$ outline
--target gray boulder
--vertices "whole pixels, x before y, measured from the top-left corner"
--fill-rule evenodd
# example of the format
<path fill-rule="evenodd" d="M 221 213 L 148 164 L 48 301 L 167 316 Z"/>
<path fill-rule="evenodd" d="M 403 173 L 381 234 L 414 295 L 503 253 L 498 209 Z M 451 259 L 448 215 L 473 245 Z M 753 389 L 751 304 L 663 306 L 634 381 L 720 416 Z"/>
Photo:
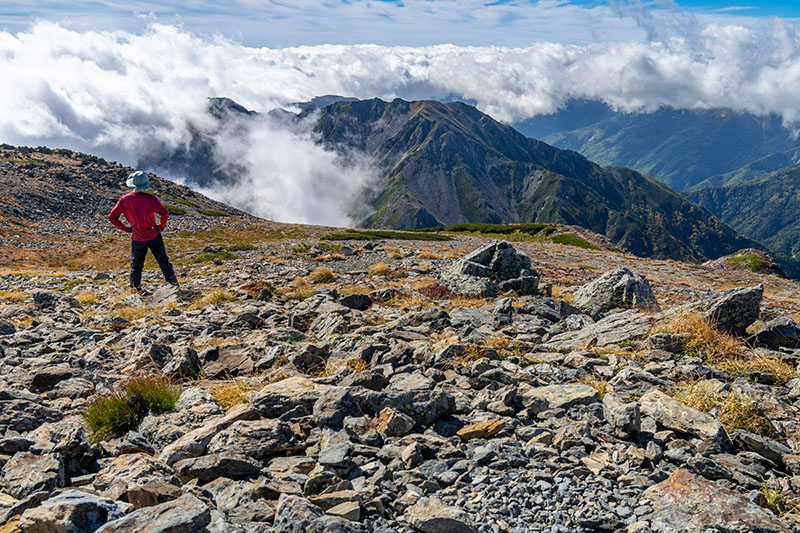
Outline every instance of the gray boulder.
<path fill-rule="evenodd" d="M 644 498 L 648 499 L 653 510 L 650 514 L 640 517 L 650 523 L 650 530 L 656 533 L 697 533 L 709 531 L 723 531 L 718 527 L 724 524 L 724 531 L 758 533 L 788 533 L 792 530 L 768 510 L 761 507 L 736 492 L 722 488 L 715 483 L 680 468 L 666 480 L 651 487 L 644 492 Z"/>
<path fill-rule="evenodd" d="M 756 286 L 729 290 L 715 295 L 708 299 L 702 306 L 702 315 L 715 322 L 720 330 L 740 334 L 744 334 L 748 326 L 758 319 L 760 312 L 760 307 L 764 288 L 761 284 Z"/>
<path fill-rule="evenodd" d="M 441 283 L 453 293 L 493 297 L 501 290 L 512 290 L 521 295 L 535 294 L 538 286 L 538 274 L 531 269 L 531 259 L 514 248 L 510 243 L 503 241 L 495 241 L 481 247 L 465 256 L 454 264 L 441 278 Z"/>
<path fill-rule="evenodd" d="M 795 321 L 788 317 L 783 316 L 775 318 L 763 326 L 756 334 L 756 343 L 770 348 L 776 350 L 782 347 L 791 348 L 795 348 L 800 347 L 800 326 Z"/>
<path fill-rule="evenodd" d="M 342 387 L 336 387 L 324 392 L 315 403 L 313 409 L 313 415 L 315 423 L 320 427 L 328 426 L 341 428 L 346 417 L 351 416 L 355 417 L 362 416 L 362 411 L 358 403 L 348 391 Z"/>
<path fill-rule="evenodd" d="M 8 493 L 15 498 L 20 499 L 40 491 L 51 491 L 58 487 L 63 487 L 65 483 L 65 470 L 62 456 L 58 454 L 37 455 L 29 452 L 18 452 L 8 460 L 0 472 L 2 476 L 2 483 Z"/>
<path fill-rule="evenodd" d="M 101 497 L 77 490 L 67 490 L 43 502 L 37 507 L 29 509 L 22 513 L 18 527 L 24 533 L 37 533 L 41 532 L 58 533 L 89 533 L 95 531 L 107 522 L 124 517 L 124 504 L 121 505 L 113 500 Z"/>
<path fill-rule="evenodd" d="M 109 522 L 99 529 L 97 533 L 159 533 L 196 532 L 205 531 L 205 527 L 211 522 L 211 511 L 201 500 L 190 494 L 185 494 L 178 499 L 154 506 L 143 508 L 133 512 L 122 518 Z"/>
<path fill-rule="evenodd" d="M 472 526 L 469 514 L 459 508 L 445 505 L 442 501 L 436 498 L 423 497 L 405 511 L 401 519 L 419 531 L 427 533 L 477 533 L 476 529 Z"/>
<path fill-rule="evenodd" d="M 660 307 L 649 283 L 645 277 L 626 268 L 618 268 L 607 273 L 582 287 L 575 295 L 573 305 L 594 316 L 615 309 L 640 309 L 646 311 L 659 311 Z"/>
<path fill-rule="evenodd" d="M 635 402 L 625 402 L 622 395 L 611 393 L 607 393 L 603 398 L 603 411 L 605 419 L 612 427 L 616 436 L 620 438 L 629 439 L 635 438 L 639 434 L 641 426 L 641 418 L 639 405 Z"/>
<path fill-rule="evenodd" d="M 680 433 L 692 435 L 702 439 L 715 441 L 724 448 L 730 447 L 730 440 L 728 434 L 716 418 L 708 414 L 687 406 L 653 387 L 641 397 L 640 402 L 642 412 L 656 420 L 661 426 Z"/>

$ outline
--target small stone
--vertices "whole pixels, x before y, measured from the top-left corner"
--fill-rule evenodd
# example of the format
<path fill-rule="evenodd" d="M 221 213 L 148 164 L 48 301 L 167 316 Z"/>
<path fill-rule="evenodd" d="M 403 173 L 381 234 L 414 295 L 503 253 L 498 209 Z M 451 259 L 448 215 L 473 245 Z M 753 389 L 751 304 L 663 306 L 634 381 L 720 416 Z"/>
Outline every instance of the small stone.
<path fill-rule="evenodd" d="M 478 438 L 489 438 L 494 436 L 501 432 L 505 428 L 505 423 L 501 420 L 488 420 L 490 421 L 481 422 L 465 427 L 458 431 L 457 434 L 462 440 L 466 441 Z"/>
<path fill-rule="evenodd" d="M 327 514 L 340 517 L 352 521 L 360 521 L 360 506 L 358 502 L 352 501 L 350 502 L 344 502 L 331 508 L 326 511 Z"/>

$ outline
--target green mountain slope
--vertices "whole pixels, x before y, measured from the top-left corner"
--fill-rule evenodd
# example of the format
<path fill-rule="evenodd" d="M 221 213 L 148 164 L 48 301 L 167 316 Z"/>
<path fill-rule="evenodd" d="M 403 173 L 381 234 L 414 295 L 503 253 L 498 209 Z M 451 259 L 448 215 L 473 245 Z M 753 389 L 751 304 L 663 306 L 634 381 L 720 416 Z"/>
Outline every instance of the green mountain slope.
<path fill-rule="evenodd" d="M 699 186 L 723 185 L 732 179 L 746 179 L 796 163 L 800 144 L 782 124 L 780 117 L 773 115 L 764 117 L 724 110 L 693 111 L 665 109 L 650 113 L 617 113 L 596 102 L 576 101 L 553 115 L 537 117 L 515 125 L 525 135 L 540 138 L 560 148 L 574 150 L 603 165 L 627 166 L 654 177 L 679 190 L 689 190 Z"/>
<path fill-rule="evenodd" d="M 618 245 L 640 255 L 698 261 L 713 258 L 747 247 L 763 247 L 730 229 L 708 212 L 665 185 L 627 168 L 602 168 L 574 151 L 560 150 L 540 141 L 529 139 L 511 127 L 500 124 L 473 107 L 457 102 L 445 104 L 431 101 L 407 102 L 398 99 L 389 103 L 377 100 L 337 102 L 320 110 L 316 130 L 327 146 L 357 148 L 371 156 L 381 178 L 364 200 L 374 210 L 362 223 L 370 227 L 410 228 L 465 222 L 513 223 L 532 222 L 575 224 L 605 235 Z"/>
<path fill-rule="evenodd" d="M 797 257 L 800 252 L 800 165 L 795 165 L 752 179 L 721 187 L 711 187 L 702 189 L 689 194 L 693 199 L 721 218 L 738 231 L 762 242 L 777 251 Z"/>

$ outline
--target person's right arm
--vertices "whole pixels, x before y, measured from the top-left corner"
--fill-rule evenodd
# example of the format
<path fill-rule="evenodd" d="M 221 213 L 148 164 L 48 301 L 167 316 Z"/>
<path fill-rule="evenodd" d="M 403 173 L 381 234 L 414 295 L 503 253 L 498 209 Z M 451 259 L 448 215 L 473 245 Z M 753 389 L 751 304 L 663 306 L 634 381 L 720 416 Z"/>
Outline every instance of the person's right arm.
<path fill-rule="evenodd" d="M 132 233 L 132 228 L 125 225 L 120 219 L 120 217 L 123 213 L 123 209 L 122 205 L 123 201 L 122 197 L 116 204 L 111 211 L 108 216 L 109 219 L 113 225 L 119 229 L 128 233 Z"/>

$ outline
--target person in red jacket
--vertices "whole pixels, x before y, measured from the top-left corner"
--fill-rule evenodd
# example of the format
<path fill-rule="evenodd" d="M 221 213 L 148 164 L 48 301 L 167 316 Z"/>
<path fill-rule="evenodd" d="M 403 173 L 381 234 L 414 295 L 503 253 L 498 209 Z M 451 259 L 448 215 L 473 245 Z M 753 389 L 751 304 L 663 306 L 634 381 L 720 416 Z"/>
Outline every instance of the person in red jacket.
<path fill-rule="evenodd" d="M 130 286 L 136 290 L 140 288 L 143 267 L 148 249 L 152 252 L 159 265 L 165 280 L 172 285 L 178 286 L 178 281 L 171 263 L 168 258 L 161 233 L 165 228 L 169 215 L 168 211 L 155 196 L 144 192 L 150 185 L 149 177 L 143 171 L 136 171 L 128 175 L 126 186 L 135 190 L 123 196 L 116 204 L 108 216 L 112 224 L 121 230 L 132 234 L 131 246 L 132 256 L 130 275 Z M 130 226 L 126 226 L 120 219 L 120 215 L 124 215 Z M 160 215 L 160 222 L 156 225 L 155 214 Z"/>

